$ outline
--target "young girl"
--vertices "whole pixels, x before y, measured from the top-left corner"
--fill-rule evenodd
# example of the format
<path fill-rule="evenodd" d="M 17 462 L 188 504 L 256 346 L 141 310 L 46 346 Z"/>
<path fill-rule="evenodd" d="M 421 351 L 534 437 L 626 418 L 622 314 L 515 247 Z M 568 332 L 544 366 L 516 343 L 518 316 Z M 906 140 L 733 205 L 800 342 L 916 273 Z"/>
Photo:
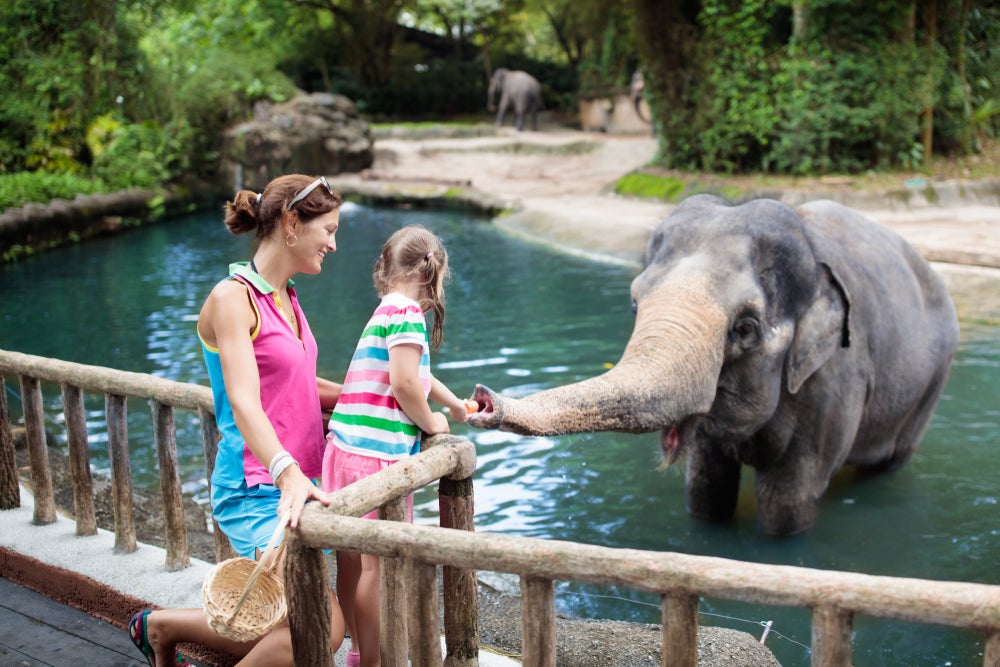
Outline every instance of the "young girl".
<path fill-rule="evenodd" d="M 385 244 L 375 266 L 373 280 L 381 301 L 362 333 L 331 420 L 323 464 L 323 491 L 336 491 L 420 451 L 421 431 L 430 435 L 450 432 L 446 415 L 430 410 L 428 397 L 447 408 L 454 421 L 466 421 L 466 404 L 430 373 L 429 347 L 437 348 L 442 341 L 445 315 L 444 283 L 448 275 L 448 256 L 438 237 L 421 226 L 407 226 L 394 233 Z M 379 557 L 372 555 L 337 552 L 337 592 L 351 638 L 348 667 L 380 665 L 379 626 Z M 428 338 L 425 312 L 433 312 L 432 332 Z M 365 516 L 377 520 L 377 511 Z"/>

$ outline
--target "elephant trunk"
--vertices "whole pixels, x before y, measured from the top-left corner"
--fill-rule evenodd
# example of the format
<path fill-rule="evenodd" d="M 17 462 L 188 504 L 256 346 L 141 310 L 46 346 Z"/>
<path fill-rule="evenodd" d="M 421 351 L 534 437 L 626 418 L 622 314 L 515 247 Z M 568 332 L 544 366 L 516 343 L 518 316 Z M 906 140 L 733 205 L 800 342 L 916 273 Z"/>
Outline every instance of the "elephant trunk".
<path fill-rule="evenodd" d="M 658 295 L 648 295 L 639 309 L 633 333 L 619 363 L 605 374 L 577 383 L 547 390 L 519 399 L 504 398 L 484 387 L 477 387 L 475 397 L 481 410 L 470 417 L 469 424 L 481 428 L 496 428 L 528 435 L 550 435 L 596 431 L 647 432 L 668 427 L 690 415 L 707 413 L 714 401 L 721 366 L 728 320 L 724 309 L 710 298 L 704 290 L 670 290 L 661 287 Z"/>

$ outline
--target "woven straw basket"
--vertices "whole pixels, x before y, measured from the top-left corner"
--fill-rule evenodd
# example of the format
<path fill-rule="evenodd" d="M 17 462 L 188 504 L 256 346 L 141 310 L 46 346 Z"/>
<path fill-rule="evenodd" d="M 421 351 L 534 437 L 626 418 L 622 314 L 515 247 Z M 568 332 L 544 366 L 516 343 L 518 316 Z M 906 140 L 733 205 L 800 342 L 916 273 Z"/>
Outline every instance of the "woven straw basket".
<path fill-rule="evenodd" d="M 287 615 L 287 608 L 283 582 L 275 572 L 284 541 L 276 548 L 275 544 L 284 531 L 289 519 L 287 513 L 279 523 L 266 548 L 257 561 L 242 557 L 231 558 L 217 564 L 207 575 L 202 587 L 202 595 L 205 616 L 211 629 L 221 636 L 239 642 L 247 642 L 262 636 L 281 623 Z"/>

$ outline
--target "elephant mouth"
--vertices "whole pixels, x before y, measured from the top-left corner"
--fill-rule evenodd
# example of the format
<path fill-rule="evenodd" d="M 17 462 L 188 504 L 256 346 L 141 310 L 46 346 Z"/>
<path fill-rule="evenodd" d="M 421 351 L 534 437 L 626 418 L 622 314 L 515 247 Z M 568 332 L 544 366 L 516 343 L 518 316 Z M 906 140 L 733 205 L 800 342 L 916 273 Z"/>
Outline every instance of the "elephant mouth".
<path fill-rule="evenodd" d="M 661 431 L 661 439 L 660 443 L 663 456 L 659 470 L 665 470 L 675 463 L 680 456 L 683 442 L 682 433 L 685 428 L 685 422 L 678 422 L 668 426 Z"/>

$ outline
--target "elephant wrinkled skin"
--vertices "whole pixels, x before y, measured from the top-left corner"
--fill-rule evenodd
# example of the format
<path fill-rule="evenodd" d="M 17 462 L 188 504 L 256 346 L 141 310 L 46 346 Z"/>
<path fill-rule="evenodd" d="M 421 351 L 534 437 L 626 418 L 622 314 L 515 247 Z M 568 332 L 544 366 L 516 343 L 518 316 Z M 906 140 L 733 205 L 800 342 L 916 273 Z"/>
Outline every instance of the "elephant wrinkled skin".
<path fill-rule="evenodd" d="M 741 465 L 753 466 L 759 525 L 764 534 L 789 535 L 808 530 L 816 521 L 817 505 L 833 474 L 847 464 L 869 472 L 891 470 L 906 462 L 918 446 L 945 383 L 958 345 L 958 324 L 953 304 L 941 279 L 915 250 L 893 231 L 829 200 L 812 202 L 795 209 L 765 198 L 736 205 L 704 194 L 686 200 L 652 232 L 644 256 L 645 267 L 630 287 L 636 323 L 620 362 L 604 375 L 517 399 L 505 398 L 480 385 L 474 395 L 480 407 L 468 423 L 536 436 L 591 431 L 660 432 L 664 461 L 668 465 L 682 454 L 686 459 L 686 494 L 689 513 L 703 519 L 728 520 L 735 512 Z"/>

